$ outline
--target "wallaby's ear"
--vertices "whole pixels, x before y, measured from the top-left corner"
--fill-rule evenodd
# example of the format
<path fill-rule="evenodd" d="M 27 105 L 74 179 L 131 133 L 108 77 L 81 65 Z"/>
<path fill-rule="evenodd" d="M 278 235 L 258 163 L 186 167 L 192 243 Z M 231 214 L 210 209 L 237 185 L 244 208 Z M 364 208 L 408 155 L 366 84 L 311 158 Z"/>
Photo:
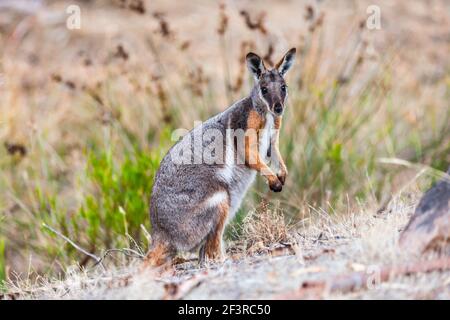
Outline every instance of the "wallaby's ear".
<path fill-rule="evenodd" d="M 266 71 L 266 68 L 262 59 L 256 54 L 252 52 L 251 52 L 247 54 L 246 59 L 248 69 L 251 71 L 256 80 L 258 80 L 262 74 L 262 73 Z"/>
<path fill-rule="evenodd" d="M 276 65 L 276 69 L 277 69 L 281 76 L 284 76 L 285 74 L 290 68 L 293 64 L 295 60 L 296 50 L 296 48 L 291 48 L 284 56 Z"/>

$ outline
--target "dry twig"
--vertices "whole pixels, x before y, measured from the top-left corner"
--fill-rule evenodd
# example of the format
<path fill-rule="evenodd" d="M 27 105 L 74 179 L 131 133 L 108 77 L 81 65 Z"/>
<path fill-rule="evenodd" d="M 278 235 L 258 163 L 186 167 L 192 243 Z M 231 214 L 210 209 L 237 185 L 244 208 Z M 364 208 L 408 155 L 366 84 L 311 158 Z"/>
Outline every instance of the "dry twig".
<path fill-rule="evenodd" d="M 326 281 L 306 281 L 302 283 L 299 290 L 285 294 L 279 297 L 281 299 L 302 299 L 315 298 L 313 299 L 323 298 L 324 294 L 337 293 L 335 292 L 346 293 L 369 288 L 383 282 L 386 282 L 395 277 L 404 276 L 421 273 L 428 273 L 436 271 L 443 271 L 450 270 L 450 257 L 444 257 L 433 260 L 417 262 L 398 266 L 385 266 L 380 268 L 376 273 L 362 272 L 356 272 L 340 276 L 336 278 Z"/>
<path fill-rule="evenodd" d="M 76 249 L 84 254 L 88 256 L 96 261 L 96 264 L 101 264 L 103 259 L 89 252 L 78 245 L 70 239 L 53 228 L 44 223 L 43 222 L 43 227 L 49 230 L 50 231 L 63 239 L 71 245 Z"/>
<path fill-rule="evenodd" d="M 178 300 L 184 297 L 194 289 L 201 285 L 201 284 L 205 279 L 208 273 L 204 272 L 204 273 L 198 275 L 194 275 L 194 276 L 182 282 L 176 283 L 175 282 L 164 284 L 165 293 L 162 299 L 167 300 Z"/>

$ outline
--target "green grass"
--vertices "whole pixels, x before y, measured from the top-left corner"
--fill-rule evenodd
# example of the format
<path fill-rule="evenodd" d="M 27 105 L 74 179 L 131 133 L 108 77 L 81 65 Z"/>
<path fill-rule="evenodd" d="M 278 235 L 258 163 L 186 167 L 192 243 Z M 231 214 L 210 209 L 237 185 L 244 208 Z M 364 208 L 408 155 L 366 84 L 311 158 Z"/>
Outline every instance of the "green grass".
<path fill-rule="evenodd" d="M 150 231 L 149 210 L 149 200 L 155 174 L 168 143 L 167 136 L 161 138 L 161 146 L 152 150 L 145 150 L 135 147 L 118 161 L 114 154 L 114 147 L 110 145 L 109 149 L 90 150 L 88 154 L 84 183 L 91 187 L 83 194 L 83 199 L 78 211 L 69 217 L 63 212 L 56 210 L 56 198 L 48 197 L 42 201 L 51 209 L 44 214 L 46 223 L 58 230 L 84 248 L 93 253 L 99 254 L 108 248 L 129 248 L 136 245 L 145 250 L 148 244 L 144 230 Z M 64 249 L 61 253 L 68 262 L 87 262 L 84 256 L 70 245 L 64 244 Z M 60 246 L 65 242 L 57 237 L 52 242 L 52 246 Z M 55 252 L 52 248 L 47 247 L 48 252 Z M 48 237 L 56 237 L 50 233 Z"/>
<path fill-rule="evenodd" d="M 5 241 L 4 239 L 0 239 L 0 291 L 2 291 L 2 287 L 3 283 L 6 279 L 6 270 L 5 251 Z"/>

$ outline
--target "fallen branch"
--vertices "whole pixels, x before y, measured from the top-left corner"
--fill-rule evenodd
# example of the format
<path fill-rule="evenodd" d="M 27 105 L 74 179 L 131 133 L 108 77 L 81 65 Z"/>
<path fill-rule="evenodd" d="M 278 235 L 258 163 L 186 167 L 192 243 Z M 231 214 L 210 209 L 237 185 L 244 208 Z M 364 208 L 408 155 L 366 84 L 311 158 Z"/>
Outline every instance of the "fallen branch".
<path fill-rule="evenodd" d="M 100 259 L 100 261 L 97 261 L 94 266 L 95 266 L 101 263 L 106 257 L 111 255 L 113 253 L 121 253 L 128 257 L 133 258 L 137 258 L 143 260 L 145 257 L 146 256 L 142 254 L 135 250 L 128 248 L 123 248 L 121 249 L 109 249 L 105 251 L 103 255 Z"/>
<path fill-rule="evenodd" d="M 101 264 L 103 259 L 89 252 L 78 245 L 70 239 L 58 231 L 44 223 L 43 222 L 43 227 L 49 230 L 50 231 L 63 239 L 71 245 L 76 249 L 84 254 L 88 256 L 96 261 L 96 264 Z"/>
<path fill-rule="evenodd" d="M 450 270 L 450 257 L 443 257 L 433 260 L 416 262 L 399 266 L 385 266 L 378 269 L 373 269 L 370 271 L 356 272 L 345 275 L 339 276 L 333 279 L 320 281 L 306 281 L 301 284 L 300 289 L 283 295 L 278 297 L 280 299 L 314 299 L 323 298 L 324 294 L 337 293 L 347 293 L 358 290 L 369 289 L 383 282 L 386 282 L 398 276 L 407 276 L 420 273 L 427 273 L 437 271 L 443 271 Z"/>
<path fill-rule="evenodd" d="M 206 272 L 201 273 L 203 274 L 196 275 L 182 282 L 177 282 L 167 283 L 164 285 L 165 293 L 162 299 L 165 300 L 178 300 L 182 299 L 189 293 L 194 289 L 200 286 L 207 276 Z"/>
<path fill-rule="evenodd" d="M 118 252 L 123 254 L 128 257 L 135 258 L 144 259 L 145 256 L 137 251 L 129 248 L 115 249 L 116 248 L 106 250 L 102 257 L 99 257 L 89 252 L 85 249 L 81 247 L 74 242 L 66 236 L 61 233 L 60 232 L 44 223 L 42 226 L 63 239 L 71 245 L 76 249 L 96 261 L 95 262 L 94 266 L 101 265 L 105 269 L 103 263 L 104 259 L 114 253 Z"/>

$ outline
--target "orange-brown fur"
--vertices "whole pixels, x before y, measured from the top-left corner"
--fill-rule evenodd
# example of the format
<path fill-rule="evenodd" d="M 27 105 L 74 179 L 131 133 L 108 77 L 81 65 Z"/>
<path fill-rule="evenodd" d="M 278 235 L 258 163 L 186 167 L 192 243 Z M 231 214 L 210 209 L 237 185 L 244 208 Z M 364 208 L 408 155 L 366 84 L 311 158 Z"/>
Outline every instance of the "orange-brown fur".
<path fill-rule="evenodd" d="M 259 153 L 259 140 L 260 130 L 264 129 L 265 123 L 265 119 L 260 116 L 256 111 L 252 110 L 249 114 L 247 121 L 247 129 L 254 130 L 258 133 L 256 139 L 252 138 L 252 135 L 246 135 L 245 140 L 245 160 L 247 166 L 259 172 L 263 172 L 270 185 L 277 182 L 278 178 L 262 159 Z"/>
<path fill-rule="evenodd" d="M 161 243 L 158 243 L 153 250 L 149 251 L 149 252 L 146 257 L 144 263 L 144 267 L 156 267 L 161 266 L 168 262 L 170 256 L 170 252 L 169 247 Z"/>
<path fill-rule="evenodd" d="M 227 218 L 228 218 L 229 204 L 226 202 L 220 204 L 218 209 L 219 211 L 219 219 L 216 226 L 214 230 L 207 238 L 205 245 L 205 254 L 208 259 L 214 260 L 218 260 L 222 259 L 222 238 Z"/>

